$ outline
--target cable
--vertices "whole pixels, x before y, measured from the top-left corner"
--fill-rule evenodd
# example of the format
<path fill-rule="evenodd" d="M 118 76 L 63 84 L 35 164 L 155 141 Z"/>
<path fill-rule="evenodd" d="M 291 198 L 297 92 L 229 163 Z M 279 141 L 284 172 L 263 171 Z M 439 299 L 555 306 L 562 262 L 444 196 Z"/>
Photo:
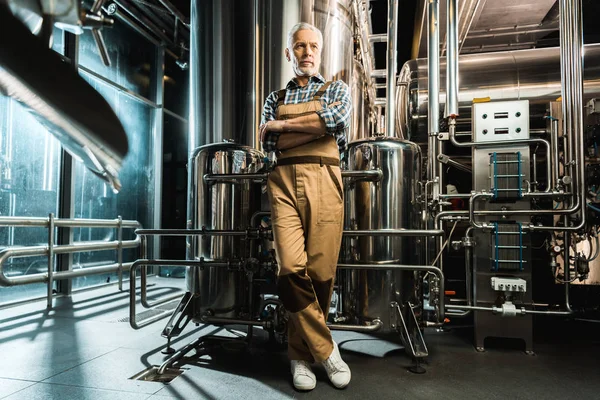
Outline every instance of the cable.
<path fill-rule="evenodd" d="M 445 247 L 447 246 L 451 239 L 452 235 L 453 232 L 457 224 L 458 220 L 456 221 L 455 221 L 453 226 L 446 241 L 443 245 L 434 261 L 433 261 L 432 265 L 435 265 L 438 260 L 440 257 Z"/>

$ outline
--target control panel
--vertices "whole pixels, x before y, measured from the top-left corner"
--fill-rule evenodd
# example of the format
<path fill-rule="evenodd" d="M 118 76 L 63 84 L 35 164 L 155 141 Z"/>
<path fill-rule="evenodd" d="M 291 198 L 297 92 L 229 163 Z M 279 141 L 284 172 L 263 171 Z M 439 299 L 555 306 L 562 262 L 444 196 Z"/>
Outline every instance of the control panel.
<path fill-rule="evenodd" d="M 526 292 L 526 281 L 522 279 L 518 278 L 495 277 L 491 277 L 491 285 L 493 289 L 497 291 L 512 292 Z"/>

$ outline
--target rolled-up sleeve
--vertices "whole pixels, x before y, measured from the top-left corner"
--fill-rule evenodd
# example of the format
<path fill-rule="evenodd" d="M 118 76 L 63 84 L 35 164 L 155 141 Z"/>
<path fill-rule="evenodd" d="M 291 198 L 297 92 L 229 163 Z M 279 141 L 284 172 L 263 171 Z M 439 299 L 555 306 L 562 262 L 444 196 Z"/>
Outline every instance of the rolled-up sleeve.
<path fill-rule="evenodd" d="M 351 98 L 348 86 L 342 81 L 338 80 L 333 83 L 329 89 L 328 102 L 328 107 L 318 111 L 317 113 L 325 123 L 327 133 L 333 135 L 345 129 L 349 126 L 352 107 Z"/>
<path fill-rule="evenodd" d="M 261 125 L 276 119 L 276 112 L 278 96 L 278 92 L 272 92 L 266 99 L 264 104 L 262 113 L 261 118 Z M 267 152 L 276 151 L 277 149 L 277 142 L 280 134 L 277 132 L 268 132 L 265 136 L 263 143 L 262 142 L 263 151 Z"/>

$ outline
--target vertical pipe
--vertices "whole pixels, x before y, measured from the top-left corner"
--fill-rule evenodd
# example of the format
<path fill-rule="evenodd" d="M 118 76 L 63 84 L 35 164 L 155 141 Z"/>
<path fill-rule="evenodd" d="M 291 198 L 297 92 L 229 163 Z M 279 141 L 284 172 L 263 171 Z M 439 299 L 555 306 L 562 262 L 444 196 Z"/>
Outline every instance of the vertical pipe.
<path fill-rule="evenodd" d="M 439 42 L 440 38 L 439 33 L 439 4 L 438 0 L 429 0 L 428 13 L 428 22 L 429 26 L 428 33 L 428 92 L 429 96 L 428 121 L 428 134 L 437 136 L 439 132 L 439 64 L 440 60 L 439 53 Z"/>
<path fill-rule="evenodd" d="M 458 106 L 458 13 L 457 0 L 447 0 L 447 42 L 448 46 L 447 59 L 447 67 L 446 108 L 445 117 L 455 118 L 459 115 Z"/>
<path fill-rule="evenodd" d="M 388 0 L 388 20 L 387 41 L 388 45 L 387 54 L 387 78 L 386 82 L 387 86 L 386 93 L 386 121 L 385 132 L 388 137 L 392 137 L 396 136 L 395 131 L 395 114 L 396 110 L 395 99 L 396 77 L 397 67 L 397 42 L 398 20 L 398 0 Z"/>
<path fill-rule="evenodd" d="M 440 42 L 439 25 L 439 0 L 429 0 L 428 11 L 428 105 L 428 143 L 427 172 L 426 177 L 427 181 L 433 181 L 436 175 L 437 153 L 439 126 L 439 96 L 440 88 L 439 84 L 440 64 L 439 46 Z M 435 185 L 432 191 L 435 197 L 439 192 L 439 186 Z M 429 201 L 426 196 L 425 201 Z"/>
<path fill-rule="evenodd" d="M 562 101 L 561 103 L 563 115 L 563 135 L 568 135 L 568 141 L 575 149 L 575 157 L 570 159 L 570 163 L 574 162 L 577 167 L 574 181 L 575 187 L 578 192 L 578 204 L 581 208 L 581 224 L 585 225 L 585 173 L 583 133 L 583 58 L 582 47 L 583 43 L 582 22 L 582 0 L 560 0 L 559 4 L 560 14 L 560 45 Z M 565 232 L 564 255 L 565 307 L 570 311 L 569 291 L 570 271 L 570 240 L 569 233 Z M 569 226 L 569 217 L 565 215 L 564 220 L 565 226 Z M 573 154 L 570 148 L 569 153 Z"/>
<path fill-rule="evenodd" d="M 54 258 L 55 253 L 54 250 L 54 240 L 55 242 L 54 233 L 55 227 L 54 218 L 54 214 L 50 212 L 49 216 L 48 235 L 48 271 L 47 294 L 47 308 L 51 310 L 53 303 L 53 288 Z"/>
<path fill-rule="evenodd" d="M 122 241 L 123 235 L 122 218 L 119 214 L 118 219 L 117 235 L 118 245 L 117 253 L 118 273 L 118 290 L 121 291 L 123 290 L 123 267 L 122 263 L 123 259 L 123 252 Z"/>
<path fill-rule="evenodd" d="M 190 46 L 189 79 L 190 83 L 189 112 L 188 159 L 192 154 L 195 148 L 199 146 L 200 125 L 202 120 L 200 115 L 201 109 L 200 92 L 199 88 L 201 69 L 198 49 L 200 39 L 199 2 L 191 1 L 190 32 Z"/>

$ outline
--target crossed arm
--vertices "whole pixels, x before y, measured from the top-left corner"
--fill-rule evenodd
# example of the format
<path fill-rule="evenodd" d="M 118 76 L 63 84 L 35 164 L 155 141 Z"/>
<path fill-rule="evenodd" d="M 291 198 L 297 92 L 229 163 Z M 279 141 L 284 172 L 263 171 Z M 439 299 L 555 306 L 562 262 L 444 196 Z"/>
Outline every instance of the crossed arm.
<path fill-rule="evenodd" d="M 266 100 L 263 110 L 262 121 L 260 128 L 260 140 L 265 151 L 284 150 L 299 146 L 315 140 L 327 134 L 334 135 L 339 131 L 344 129 L 350 124 L 351 102 L 347 86 L 340 80 L 330 87 L 331 92 L 328 107 L 313 114 L 307 115 L 287 120 L 275 120 L 277 97 L 277 92 L 273 92 Z"/>
<path fill-rule="evenodd" d="M 275 120 L 269 121 L 260 126 L 260 140 L 263 144 L 269 132 L 280 133 L 276 145 L 278 150 L 284 150 L 293 148 L 313 141 L 325 135 L 327 128 L 323 120 L 316 114 L 312 114 L 307 116 L 303 116 L 287 120 Z"/>

